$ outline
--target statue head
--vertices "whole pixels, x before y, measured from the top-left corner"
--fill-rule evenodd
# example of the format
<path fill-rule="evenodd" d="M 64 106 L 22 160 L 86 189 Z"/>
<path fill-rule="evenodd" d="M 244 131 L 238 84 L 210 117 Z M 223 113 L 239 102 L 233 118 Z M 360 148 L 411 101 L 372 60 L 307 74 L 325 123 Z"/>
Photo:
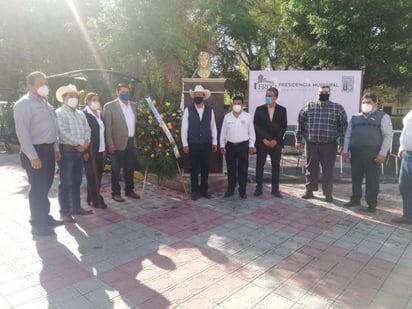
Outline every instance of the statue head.
<path fill-rule="evenodd" d="M 198 59 L 198 65 L 199 69 L 204 70 L 209 70 L 210 61 L 210 57 L 208 52 L 201 51 L 199 54 Z"/>

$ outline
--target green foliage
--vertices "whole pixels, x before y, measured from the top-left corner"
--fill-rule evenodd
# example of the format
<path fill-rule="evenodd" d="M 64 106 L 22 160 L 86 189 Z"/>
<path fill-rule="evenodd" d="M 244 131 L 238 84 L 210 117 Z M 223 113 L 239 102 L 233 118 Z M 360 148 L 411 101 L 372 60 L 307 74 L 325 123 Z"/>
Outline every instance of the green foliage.
<path fill-rule="evenodd" d="M 393 130 L 401 130 L 403 129 L 403 125 L 402 120 L 403 122 L 403 116 L 391 116 L 391 118 L 392 126 Z"/>

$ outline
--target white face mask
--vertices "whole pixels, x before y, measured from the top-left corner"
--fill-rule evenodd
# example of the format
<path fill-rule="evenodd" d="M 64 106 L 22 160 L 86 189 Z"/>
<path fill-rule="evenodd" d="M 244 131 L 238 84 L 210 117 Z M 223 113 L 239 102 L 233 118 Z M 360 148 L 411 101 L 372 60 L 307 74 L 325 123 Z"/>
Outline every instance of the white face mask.
<path fill-rule="evenodd" d="M 72 108 L 76 108 L 78 104 L 78 98 L 69 98 L 67 102 L 67 105 Z"/>
<path fill-rule="evenodd" d="M 235 105 L 233 105 L 233 111 L 237 113 L 238 113 L 242 110 L 242 106 L 237 104 Z"/>
<path fill-rule="evenodd" d="M 371 112 L 373 108 L 371 104 L 363 103 L 362 102 L 361 108 L 362 112 L 366 114 L 370 113 Z"/>
<path fill-rule="evenodd" d="M 92 101 L 90 105 L 90 108 L 93 110 L 98 110 L 102 107 L 101 106 L 99 101 Z"/>
<path fill-rule="evenodd" d="M 42 86 L 37 89 L 37 92 L 40 96 L 45 97 L 49 94 L 49 89 L 47 85 L 44 85 Z"/>

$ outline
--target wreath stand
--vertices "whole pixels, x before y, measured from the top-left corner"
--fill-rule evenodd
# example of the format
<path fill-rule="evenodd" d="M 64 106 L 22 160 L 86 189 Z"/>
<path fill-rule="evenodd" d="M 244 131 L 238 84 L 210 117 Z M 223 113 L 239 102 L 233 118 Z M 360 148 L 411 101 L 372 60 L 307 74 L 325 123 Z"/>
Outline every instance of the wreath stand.
<path fill-rule="evenodd" d="M 142 190 L 140 196 L 142 200 L 144 197 L 145 187 L 147 182 L 148 168 L 149 167 L 146 167 L 144 176 L 143 181 L 143 185 Z M 180 178 L 181 178 L 181 183 L 183 187 L 185 193 L 187 194 L 187 190 L 185 184 L 183 180 L 183 174 L 182 170 L 179 165 L 177 160 L 176 159 L 176 163 Z"/>

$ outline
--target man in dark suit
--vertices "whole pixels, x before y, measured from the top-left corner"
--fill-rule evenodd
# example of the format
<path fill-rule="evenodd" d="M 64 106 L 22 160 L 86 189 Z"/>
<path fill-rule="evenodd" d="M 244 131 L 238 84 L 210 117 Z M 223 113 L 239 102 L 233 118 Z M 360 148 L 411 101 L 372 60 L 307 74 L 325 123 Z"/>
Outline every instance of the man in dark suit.
<path fill-rule="evenodd" d="M 124 84 L 119 84 L 116 89 L 116 93 L 118 98 L 105 104 L 103 110 L 103 115 L 106 131 L 106 138 L 109 152 L 111 156 L 111 169 L 112 199 L 118 202 L 124 202 L 124 198 L 121 195 L 121 188 L 119 184 L 120 178 L 120 170 L 123 166 L 123 172 L 125 184 L 125 195 L 134 199 L 140 198 L 140 196 L 134 192 L 134 182 L 133 178 L 135 169 L 136 157 L 136 143 L 135 139 L 136 119 L 136 107 L 134 102 L 130 101 L 130 89 L 128 85 Z"/>
<path fill-rule="evenodd" d="M 256 162 L 256 189 L 254 195 L 259 197 L 262 193 L 263 171 L 267 156 L 269 153 L 271 159 L 272 171 L 272 181 L 271 194 L 281 199 L 282 195 L 279 191 L 279 182 L 280 166 L 281 152 L 284 144 L 282 139 L 287 128 L 287 112 L 285 107 L 277 104 L 278 92 L 277 88 L 271 87 L 266 91 L 265 104 L 257 107 L 254 116 L 254 124 L 256 135 L 256 142 L 255 144 L 257 157 Z"/>

